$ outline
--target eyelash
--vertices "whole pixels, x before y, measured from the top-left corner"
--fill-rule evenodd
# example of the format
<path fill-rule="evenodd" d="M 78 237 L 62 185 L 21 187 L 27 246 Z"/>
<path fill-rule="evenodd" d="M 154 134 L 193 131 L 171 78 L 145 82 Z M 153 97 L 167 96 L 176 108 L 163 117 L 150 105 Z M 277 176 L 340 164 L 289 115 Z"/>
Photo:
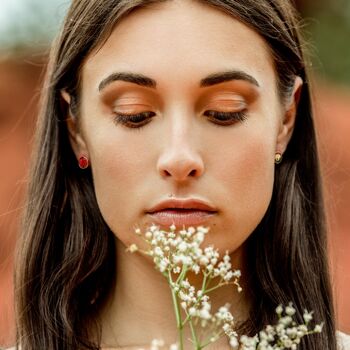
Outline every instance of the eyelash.
<path fill-rule="evenodd" d="M 141 112 L 143 113 L 133 114 L 126 114 L 114 113 L 115 117 L 114 116 L 114 120 L 116 124 L 122 124 L 130 128 L 140 128 L 145 125 L 149 123 L 150 119 L 156 114 L 153 112 Z M 133 123 L 137 123 L 139 125 L 131 124 Z"/>
<path fill-rule="evenodd" d="M 246 120 L 247 119 L 246 110 L 244 110 L 237 112 L 223 112 L 217 111 L 210 110 L 206 111 L 207 115 L 209 114 L 210 117 L 213 117 L 217 119 L 215 121 L 213 120 L 214 123 L 220 126 L 226 126 L 231 125 L 235 122 L 242 122 Z"/>
<path fill-rule="evenodd" d="M 136 114 L 126 114 L 114 113 L 115 117 L 114 118 L 115 123 L 124 125 L 127 127 L 137 129 L 149 123 L 151 118 L 156 114 L 153 112 L 143 112 Z M 243 122 L 247 118 L 245 110 L 237 112 L 223 112 L 209 110 L 205 113 L 211 117 L 216 118 L 216 120 L 212 119 L 213 123 L 219 126 L 228 126 L 233 124 L 236 122 Z"/>

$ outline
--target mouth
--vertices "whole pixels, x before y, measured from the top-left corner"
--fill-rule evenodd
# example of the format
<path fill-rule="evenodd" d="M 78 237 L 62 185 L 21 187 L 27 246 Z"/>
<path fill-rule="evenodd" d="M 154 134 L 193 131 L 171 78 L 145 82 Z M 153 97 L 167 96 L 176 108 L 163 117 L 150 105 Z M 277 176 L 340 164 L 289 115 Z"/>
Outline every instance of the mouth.
<path fill-rule="evenodd" d="M 173 224 L 176 226 L 186 225 L 187 226 L 196 225 L 200 225 L 205 223 L 211 218 L 217 214 L 217 210 L 208 204 L 202 201 L 194 200 L 174 200 L 162 202 L 146 212 L 148 216 L 152 219 L 152 222 L 161 226 L 170 226 Z"/>

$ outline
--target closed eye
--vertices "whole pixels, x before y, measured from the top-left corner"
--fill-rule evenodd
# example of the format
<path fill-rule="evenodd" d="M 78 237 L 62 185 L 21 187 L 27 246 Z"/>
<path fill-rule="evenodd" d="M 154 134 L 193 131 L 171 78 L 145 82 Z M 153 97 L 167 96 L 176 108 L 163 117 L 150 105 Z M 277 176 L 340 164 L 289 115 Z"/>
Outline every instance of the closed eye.
<path fill-rule="evenodd" d="M 211 110 L 205 111 L 205 115 L 209 116 L 212 122 L 216 124 L 224 126 L 231 125 L 237 122 L 242 122 L 247 119 L 246 110 L 244 110 L 236 112 L 223 112 Z"/>
<path fill-rule="evenodd" d="M 156 115 L 154 112 L 148 111 L 144 112 L 135 114 L 124 114 L 115 112 L 114 122 L 117 124 L 122 124 L 130 128 L 139 128 L 149 123 L 152 117 Z"/>
<path fill-rule="evenodd" d="M 150 111 L 133 114 L 126 114 L 114 112 L 114 122 L 117 124 L 121 124 L 127 127 L 132 128 L 140 128 L 145 125 L 149 123 L 156 113 Z M 247 119 L 246 111 L 244 110 L 237 112 L 225 112 L 209 110 L 204 113 L 204 115 L 208 116 L 211 121 L 215 124 L 222 126 L 226 126 L 231 125 L 237 122 L 242 122 Z"/>

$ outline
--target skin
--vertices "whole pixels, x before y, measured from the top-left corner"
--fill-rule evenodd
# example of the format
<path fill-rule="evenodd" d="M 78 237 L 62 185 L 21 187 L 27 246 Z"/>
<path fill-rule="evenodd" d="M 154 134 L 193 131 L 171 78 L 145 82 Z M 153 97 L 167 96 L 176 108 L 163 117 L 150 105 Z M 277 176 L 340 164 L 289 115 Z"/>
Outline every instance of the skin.
<path fill-rule="evenodd" d="M 125 247 L 139 242 L 133 231 L 135 226 L 145 227 L 152 222 L 145 211 L 171 194 L 178 198 L 202 198 L 216 208 L 217 213 L 205 223 L 211 228 L 204 244 L 214 244 L 222 254 L 228 249 L 233 261 L 233 266 L 242 268 L 244 243 L 264 216 L 271 198 L 274 179 L 274 153 L 285 151 L 293 129 L 298 94 L 302 81 L 297 77 L 291 99 L 282 105 L 276 90 L 276 76 L 272 58 L 264 40 L 250 28 L 229 16 L 204 4 L 190 1 L 172 1 L 150 6 L 133 12 L 120 21 L 105 44 L 86 59 L 82 69 L 81 106 L 78 120 L 72 115 L 68 122 L 72 146 L 78 159 L 82 154 L 89 158 L 99 207 L 105 220 L 116 236 L 117 262 L 117 287 L 106 308 L 101 312 L 102 328 L 102 342 L 108 347 L 149 344 L 153 338 L 161 338 L 170 343 L 177 339 L 171 299 L 166 282 L 145 257 L 137 254 L 125 253 Z M 248 293 L 238 296 L 231 285 L 217 290 L 211 297 L 213 309 L 230 300 L 239 319 L 246 318 L 249 305 Z M 237 70 L 250 75 L 258 82 L 259 87 L 244 80 L 235 80 L 206 87 L 199 87 L 200 80 L 214 72 Z M 112 81 L 99 91 L 100 82 L 113 73 L 122 71 L 134 72 L 156 79 L 157 88 L 144 87 L 128 82 Z M 133 114 L 147 111 L 155 112 L 148 124 L 136 129 L 114 121 L 115 112 Z M 229 125 L 216 125 L 215 120 L 206 114 L 207 110 L 242 112 L 246 114 L 245 121 L 234 121 Z M 229 348 L 224 340 L 207 349 Z M 62 97 L 69 103 L 71 98 L 63 91 Z M 201 283 L 194 278 L 193 284 Z"/>

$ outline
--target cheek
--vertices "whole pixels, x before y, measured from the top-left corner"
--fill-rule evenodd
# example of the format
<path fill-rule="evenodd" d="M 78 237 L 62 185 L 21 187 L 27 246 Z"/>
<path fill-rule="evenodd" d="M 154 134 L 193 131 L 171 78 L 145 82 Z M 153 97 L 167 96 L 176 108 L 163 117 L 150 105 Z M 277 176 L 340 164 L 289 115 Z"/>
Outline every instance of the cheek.
<path fill-rule="evenodd" d="M 262 201 L 264 197 L 268 196 L 271 191 L 273 183 L 273 162 L 271 148 L 269 144 L 261 140 L 251 140 L 251 142 L 241 149 L 230 164 L 228 161 L 227 172 L 223 174 L 223 181 L 228 183 L 228 187 L 242 196 L 241 198 L 242 204 L 249 205 L 249 203 L 260 202 Z M 232 176 L 228 176 L 228 174 L 232 174 Z"/>
<path fill-rule="evenodd" d="M 215 166 L 216 170 L 216 178 L 217 188 L 222 194 L 223 222 L 225 227 L 220 227 L 220 231 L 229 233 L 224 235 L 220 234 L 216 238 L 216 244 L 220 250 L 225 251 L 229 245 L 230 252 L 236 250 L 251 234 L 262 219 L 267 209 L 270 202 L 273 188 L 274 176 L 274 147 L 273 138 L 267 140 L 265 135 L 261 134 L 253 137 L 240 137 L 240 146 L 236 145 L 235 151 L 226 150 L 221 153 L 220 159 Z"/>
<path fill-rule="evenodd" d="M 112 125 L 109 131 L 105 129 L 99 133 L 94 134 L 89 145 L 89 154 L 91 161 L 95 192 L 100 210 L 104 219 L 113 232 L 130 232 L 135 222 L 135 210 L 142 194 L 138 188 L 144 181 L 145 175 L 152 171 L 148 158 L 151 152 L 145 143 L 140 137 L 141 142 L 130 142 L 130 134 L 118 132 L 116 128 Z"/>

